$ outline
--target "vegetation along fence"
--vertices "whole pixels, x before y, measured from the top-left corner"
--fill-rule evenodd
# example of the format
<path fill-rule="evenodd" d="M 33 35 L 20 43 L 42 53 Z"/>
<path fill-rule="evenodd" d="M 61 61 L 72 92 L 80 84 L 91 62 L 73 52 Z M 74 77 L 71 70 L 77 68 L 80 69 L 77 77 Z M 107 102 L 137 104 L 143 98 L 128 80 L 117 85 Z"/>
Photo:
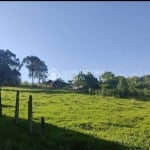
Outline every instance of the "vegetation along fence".
<path fill-rule="evenodd" d="M 32 123 L 33 115 L 32 117 L 33 112 L 32 97 L 32 95 L 29 95 L 28 106 L 28 129 L 29 133 L 32 133 L 33 129 Z M 16 99 L 14 109 L 15 107 L 14 116 L 14 123 L 17 127 L 19 124 L 19 115 L 20 111 L 19 108 L 20 100 L 19 96 L 20 92 L 18 91 L 16 91 Z M 0 117 L 3 117 L 3 109 L 7 109 L 8 108 L 4 108 L 2 102 L 3 102 L 2 97 L 2 89 L 0 89 Z M 41 129 L 42 133 L 44 133 L 45 127 L 45 118 L 43 117 L 41 117 Z"/>

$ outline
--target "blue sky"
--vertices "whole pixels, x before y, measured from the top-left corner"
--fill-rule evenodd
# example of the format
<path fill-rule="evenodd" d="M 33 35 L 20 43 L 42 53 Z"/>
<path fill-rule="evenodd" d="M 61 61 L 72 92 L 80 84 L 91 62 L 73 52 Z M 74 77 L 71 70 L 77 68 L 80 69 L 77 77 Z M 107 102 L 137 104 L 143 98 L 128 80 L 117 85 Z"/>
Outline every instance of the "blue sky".
<path fill-rule="evenodd" d="M 96 75 L 105 71 L 111 71 L 117 75 L 131 76 L 136 75 L 140 76 L 146 74 L 150 74 L 150 2 L 74 2 L 44 2 L 0 2 L 0 49 L 9 49 L 16 54 L 16 56 L 22 60 L 25 56 L 32 55 L 38 56 L 42 60 L 44 60 L 48 67 L 49 71 L 49 78 L 52 78 L 51 73 L 54 72 L 60 75 L 63 79 L 68 80 L 76 73 L 81 70 L 88 70 L 92 72 Z M 25 67 L 21 69 L 22 75 L 22 80 L 32 81 L 28 78 L 28 71 Z"/>

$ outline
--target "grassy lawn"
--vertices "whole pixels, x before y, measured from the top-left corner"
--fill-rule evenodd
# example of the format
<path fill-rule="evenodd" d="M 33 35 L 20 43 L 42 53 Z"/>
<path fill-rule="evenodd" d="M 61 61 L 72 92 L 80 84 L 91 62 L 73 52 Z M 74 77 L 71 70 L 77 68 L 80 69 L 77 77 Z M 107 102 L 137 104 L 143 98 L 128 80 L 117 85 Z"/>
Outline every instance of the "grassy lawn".
<path fill-rule="evenodd" d="M 109 149 L 115 149 L 113 150 L 122 149 L 138 149 L 149 150 L 150 146 L 150 101 L 138 101 L 131 99 L 122 99 L 110 97 L 104 97 L 96 95 L 87 95 L 71 93 L 63 91 L 53 91 L 36 89 L 14 88 L 3 88 L 7 90 L 2 91 L 2 97 L 3 111 L 4 117 L 0 118 L 0 149 L 5 150 L 16 149 L 14 150 L 30 149 L 34 150 L 61 149 L 67 150 L 92 149 Z M 27 108 L 29 95 L 32 95 L 33 99 L 33 134 L 29 135 L 26 129 L 27 127 L 27 116 L 28 112 Z M 21 90 L 20 95 L 20 127 L 14 126 L 12 120 L 14 116 L 15 97 L 17 89 Z M 40 122 L 41 116 L 45 117 L 46 125 L 46 130 L 44 135 L 40 131 Z"/>

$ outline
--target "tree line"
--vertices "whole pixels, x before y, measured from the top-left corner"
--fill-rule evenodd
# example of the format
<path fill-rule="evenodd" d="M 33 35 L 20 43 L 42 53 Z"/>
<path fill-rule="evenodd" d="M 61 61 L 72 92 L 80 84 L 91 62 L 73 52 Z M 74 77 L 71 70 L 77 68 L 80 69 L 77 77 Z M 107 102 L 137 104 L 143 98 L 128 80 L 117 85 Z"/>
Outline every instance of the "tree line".
<path fill-rule="evenodd" d="M 77 86 L 74 88 L 78 89 L 79 92 L 93 94 L 98 94 L 106 96 L 112 96 L 124 98 L 128 98 L 131 97 L 139 99 L 149 99 L 150 97 L 150 75 L 145 75 L 140 77 L 136 76 L 131 77 L 117 76 L 111 72 L 105 72 L 101 75 L 99 76 L 99 80 L 96 78 L 95 78 L 93 74 L 89 72 L 86 74 L 85 74 L 82 72 L 81 72 L 76 76 L 74 77 L 73 84 Z"/>
<path fill-rule="evenodd" d="M 69 89 L 78 92 L 88 94 L 97 94 L 106 96 L 127 97 L 132 97 L 137 98 L 146 99 L 150 98 L 150 75 L 145 75 L 140 77 L 136 76 L 131 77 L 117 76 L 111 72 L 108 71 L 99 76 L 98 80 L 90 71 L 86 74 L 81 71 L 71 80 L 67 82 L 66 82 L 60 78 L 56 79 L 55 81 L 49 80 L 47 82 L 48 74 L 48 70 L 47 66 L 44 61 L 39 58 L 36 56 L 27 56 L 21 61 L 15 56 L 17 55 L 13 53 L 9 50 L 4 50 L 0 49 L 0 86 L 19 86 L 21 82 L 21 74 L 20 72 L 22 67 L 24 66 L 28 69 L 29 75 L 28 73 L 29 76 L 32 80 L 32 86 L 34 83 L 34 79 L 38 79 L 38 84 L 43 83 L 41 84 L 49 88 L 58 89 Z"/>
<path fill-rule="evenodd" d="M 32 86 L 35 78 L 37 78 L 39 83 L 47 78 L 48 71 L 47 66 L 44 61 L 43 61 L 39 58 L 35 56 L 26 56 L 21 62 L 16 56 L 16 54 L 15 54 L 9 50 L 4 50 L 0 49 L 0 85 L 3 86 L 1 85 L 7 86 L 5 85 L 12 86 L 16 86 L 20 85 L 21 81 L 21 74 L 20 72 L 22 67 L 24 66 L 28 69 L 29 73 L 29 77 L 33 78 L 32 79 Z"/>

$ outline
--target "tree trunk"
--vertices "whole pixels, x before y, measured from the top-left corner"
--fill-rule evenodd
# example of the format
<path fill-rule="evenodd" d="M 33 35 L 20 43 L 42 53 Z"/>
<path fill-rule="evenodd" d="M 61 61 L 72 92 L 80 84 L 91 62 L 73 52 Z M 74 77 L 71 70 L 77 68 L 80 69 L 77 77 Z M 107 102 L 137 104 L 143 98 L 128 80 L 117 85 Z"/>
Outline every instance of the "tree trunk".
<path fill-rule="evenodd" d="M 40 78 L 39 76 L 38 83 L 40 86 Z"/>
<path fill-rule="evenodd" d="M 32 71 L 32 87 L 34 82 L 33 75 L 33 69 Z"/>

